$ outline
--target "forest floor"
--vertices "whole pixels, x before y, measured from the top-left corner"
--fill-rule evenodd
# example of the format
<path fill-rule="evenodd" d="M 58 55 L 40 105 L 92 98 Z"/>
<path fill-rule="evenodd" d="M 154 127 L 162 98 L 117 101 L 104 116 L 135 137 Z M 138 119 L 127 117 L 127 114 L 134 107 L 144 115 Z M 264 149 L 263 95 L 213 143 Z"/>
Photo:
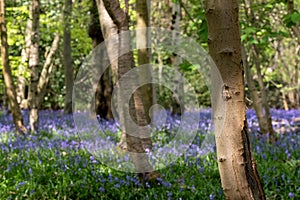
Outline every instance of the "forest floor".
<path fill-rule="evenodd" d="M 0 113 L 0 199 L 224 199 L 216 159 L 215 144 L 210 140 L 203 145 L 207 134 L 210 130 L 211 125 L 210 109 L 205 109 L 202 113 L 196 136 L 183 155 L 178 156 L 177 160 L 158 170 L 161 175 L 155 182 L 146 182 L 143 188 L 136 174 L 117 170 L 110 167 L 101 159 L 97 159 L 87 149 L 76 129 L 72 115 L 64 115 L 62 111 L 40 111 L 40 130 L 38 134 L 19 136 L 15 135 L 11 115 L 4 112 Z M 259 134 L 257 120 L 253 110 L 249 110 L 247 114 L 251 137 L 252 147 L 267 198 L 272 199 L 300 199 L 300 133 L 297 120 L 300 116 L 300 110 L 285 111 L 281 110 L 272 110 L 272 114 L 274 129 L 278 132 L 276 136 L 277 140 L 273 143 L 268 143 L 268 136 Z M 167 120 L 159 124 L 159 128 L 155 130 L 153 140 L 163 146 L 171 141 L 181 121 L 179 117 L 173 117 L 168 115 Z M 120 136 L 119 124 L 112 122 L 105 122 L 105 129 L 106 139 L 117 143 Z M 28 111 L 22 111 L 25 118 L 25 124 L 28 124 Z"/>

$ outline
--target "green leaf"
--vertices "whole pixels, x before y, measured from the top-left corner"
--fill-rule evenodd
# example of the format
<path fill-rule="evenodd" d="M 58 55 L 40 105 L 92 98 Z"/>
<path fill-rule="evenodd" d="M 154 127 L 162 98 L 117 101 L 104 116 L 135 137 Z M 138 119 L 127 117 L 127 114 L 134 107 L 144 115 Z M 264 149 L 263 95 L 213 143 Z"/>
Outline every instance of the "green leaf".
<path fill-rule="evenodd" d="M 296 23 L 300 21 L 300 13 L 296 13 L 296 12 L 292 14 L 291 15 L 291 21 L 296 24 Z"/>

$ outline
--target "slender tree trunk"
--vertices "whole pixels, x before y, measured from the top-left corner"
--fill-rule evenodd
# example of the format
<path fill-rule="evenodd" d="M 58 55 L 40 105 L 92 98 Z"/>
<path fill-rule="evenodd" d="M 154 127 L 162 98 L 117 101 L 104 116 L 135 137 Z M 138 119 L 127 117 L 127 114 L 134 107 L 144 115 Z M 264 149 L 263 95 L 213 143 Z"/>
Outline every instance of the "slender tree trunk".
<path fill-rule="evenodd" d="M 245 69 L 246 78 L 248 85 L 250 95 L 253 102 L 253 106 L 255 110 L 256 114 L 256 115 L 258 119 L 260 130 L 261 133 L 264 134 L 268 133 L 268 128 L 266 119 L 263 112 L 263 109 L 261 100 L 258 95 L 258 91 L 256 90 L 255 83 L 252 77 L 253 77 L 252 73 L 251 72 L 250 66 L 248 62 L 244 45 L 242 45 L 242 53 L 243 61 Z"/>
<path fill-rule="evenodd" d="M 97 52 L 97 57 L 93 57 L 94 61 L 93 63 L 99 65 L 94 67 L 102 68 L 100 69 L 102 76 L 99 80 L 97 86 L 95 94 L 95 113 L 100 116 L 100 117 L 108 120 L 113 118 L 112 113 L 111 105 L 112 97 L 112 77 L 111 70 L 112 69 L 108 68 L 103 72 L 104 66 L 103 67 L 103 62 L 100 63 L 99 61 L 103 61 L 105 59 L 106 55 L 104 55 L 104 52 Z M 93 47 L 96 52 L 98 50 L 96 49 L 95 49 L 98 45 L 104 41 L 100 25 L 99 18 L 96 1 L 94 0 L 91 9 L 90 8 L 91 14 L 91 23 L 89 27 L 89 35 L 92 39 Z"/>
<path fill-rule="evenodd" d="M 272 124 L 272 118 L 270 113 L 270 109 L 268 103 L 267 93 L 263 79 L 260 66 L 259 55 L 259 51 L 256 45 L 254 43 L 253 48 L 253 53 L 256 70 L 258 79 L 258 81 L 260 88 L 262 102 L 262 106 L 263 106 L 267 123 L 267 127 L 272 141 L 274 140 L 274 130 Z"/>
<path fill-rule="evenodd" d="M 250 49 L 252 48 L 254 64 L 255 65 L 257 74 L 258 80 L 261 96 L 261 101 L 265 119 L 264 121 L 266 121 L 267 125 L 266 127 L 270 136 L 271 141 L 275 140 L 274 139 L 274 130 L 272 124 L 272 120 L 270 112 L 270 107 L 269 109 L 267 94 L 261 71 L 261 68 L 259 58 L 259 50 L 257 46 L 258 45 L 252 44 Z M 246 17 L 250 24 L 251 23 L 254 27 L 256 24 L 255 17 L 250 5 L 254 2 L 251 0 L 249 2 L 247 1 L 244 2 L 246 14 Z"/>
<path fill-rule="evenodd" d="M 295 12 L 294 4 L 294 0 L 287 0 L 287 3 L 288 13 L 291 14 L 294 12 Z M 295 26 L 292 26 L 291 28 L 298 40 L 299 45 L 300 43 L 300 31 L 299 27 Z"/>
<path fill-rule="evenodd" d="M 171 28 L 172 32 L 172 45 L 176 46 L 177 41 L 178 39 L 178 35 L 180 32 L 181 11 L 181 7 L 179 3 L 172 2 L 172 24 Z M 176 77 L 176 82 L 178 82 L 174 92 L 179 96 L 177 97 L 179 101 L 183 99 L 183 95 L 184 91 L 182 76 L 178 77 Z M 175 93 L 173 95 L 172 110 L 172 114 L 179 114 L 179 116 L 183 110 L 184 112 L 184 104 L 179 105 L 181 104 L 177 101 Z M 183 62 L 179 54 L 179 56 L 175 54 L 171 56 L 171 61 L 176 71 L 179 71 L 179 65 Z"/>
<path fill-rule="evenodd" d="M 136 90 L 133 95 L 133 101 L 123 102 L 122 107 L 125 123 L 126 139 L 128 151 L 131 153 L 131 157 L 134 163 L 136 170 L 136 172 L 140 173 L 147 172 L 151 172 L 153 169 L 148 160 L 147 156 L 145 156 L 146 149 L 148 148 L 143 145 L 141 138 L 147 138 L 147 135 L 139 130 L 134 130 L 130 123 L 130 116 L 126 113 L 133 113 L 135 120 L 140 127 L 147 125 L 147 121 L 141 95 L 139 90 Z M 119 79 L 133 67 L 134 67 L 134 63 L 133 54 L 131 50 L 131 40 L 130 36 L 127 32 L 123 32 L 129 30 L 128 17 L 126 13 L 120 8 L 119 0 L 103 0 L 105 7 L 111 18 L 117 26 L 119 31 L 119 33 L 124 35 L 119 37 L 119 55 L 118 64 L 119 62 L 118 73 Z M 124 84 L 121 81 L 120 86 L 124 90 L 120 90 L 121 94 L 121 97 L 131 94 L 132 87 L 130 83 Z M 137 76 L 132 79 L 137 81 Z"/>
<path fill-rule="evenodd" d="M 137 23 L 136 27 L 137 29 L 137 38 L 138 60 L 138 64 L 139 66 L 147 64 L 150 64 L 150 59 L 151 49 L 147 48 L 149 45 L 150 40 L 150 36 L 149 29 L 148 30 L 146 29 L 150 27 L 149 10 L 150 12 L 150 4 L 149 0 L 138 0 L 136 1 Z M 149 124 L 150 122 L 150 112 L 149 114 L 150 109 L 153 104 L 153 99 L 154 99 L 153 95 L 154 93 L 152 84 L 146 84 L 148 85 L 141 86 L 140 90 L 142 94 L 143 101 L 146 114 L 146 117 Z M 151 78 L 152 70 L 148 70 L 150 71 L 146 74 L 147 73 L 140 73 L 139 76 L 140 79 L 145 80 L 149 83 L 151 83 L 152 77 Z"/>
<path fill-rule="evenodd" d="M 71 30 L 70 30 L 72 11 L 72 0 L 65 0 L 63 18 L 64 26 L 63 55 L 65 79 L 65 83 L 66 89 L 65 99 L 64 112 L 68 114 L 72 113 L 72 102 L 73 82 L 73 69 L 72 58 L 71 37 Z"/>
<path fill-rule="evenodd" d="M 146 65 L 150 65 L 151 49 L 147 48 L 151 43 L 149 28 L 150 26 L 150 0 L 136 0 L 137 23 L 136 27 L 137 29 L 137 38 L 138 60 L 138 66 Z M 150 67 L 146 74 L 143 69 L 138 75 L 140 80 L 146 80 L 147 84 L 140 87 L 139 89 L 141 93 L 142 97 L 145 114 L 148 125 L 151 121 L 150 114 L 150 109 L 154 102 L 154 91 L 152 83 L 151 85 L 152 77 L 152 71 Z M 152 146 L 152 142 L 150 137 L 142 139 L 143 145 L 148 146 L 151 150 Z"/>
<path fill-rule="evenodd" d="M 244 94 L 244 87 L 243 70 L 241 54 L 241 47 L 238 18 L 239 6 L 238 1 L 232 1 L 226 0 L 222 1 L 206 0 L 206 16 L 208 24 L 208 41 L 209 51 L 218 68 L 223 81 L 223 85 L 214 85 L 213 88 L 219 88 L 219 91 L 213 91 L 214 119 L 215 127 L 222 127 L 222 130 L 216 130 L 216 134 L 217 156 L 222 185 L 226 199 L 265 199 L 264 193 L 257 171 L 255 162 L 251 152 L 249 133 L 246 116 Z M 222 99 L 220 102 L 215 99 Z"/>
<path fill-rule="evenodd" d="M 280 92 L 282 93 L 283 104 L 284 108 L 286 111 L 289 110 L 288 103 L 287 102 L 286 95 L 285 91 Z"/>
<path fill-rule="evenodd" d="M 23 133 L 23 134 L 27 132 L 26 128 L 23 123 L 23 120 L 19 105 L 17 101 L 17 97 L 15 87 L 12 76 L 9 60 L 9 54 L 8 52 L 9 48 L 7 40 L 7 32 L 5 16 L 5 0 L 0 0 L 0 13 L 1 45 L 1 51 L 2 59 L 3 73 L 6 90 L 6 92 L 11 110 L 12 113 L 15 126 L 18 133 Z"/>
<path fill-rule="evenodd" d="M 40 33 L 39 29 L 40 9 L 40 4 L 39 0 L 32 0 L 31 3 L 30 8 L 31 24 L 30 28 L 31 28 L 30 34 L 31 36 L 31 40 L 29 58 L 29 62 L 30 76 L 31 74 L 30 81 L 29 101 L 30 113 L 30 117 L 29 115 L 30 123 L 30 128 L 32 132 L 37 131 L 38 127 L 39 118 L 38 111 L 38 101 L 37 88 L 39 77 L 39 43 Z"/>
<path fill-rule="evenodd" d="M 299 86 L 294 90 L 295 102 L 295 108 L 299 108 L 300 106 L 300 94 L 299 96 L 300 90 L 298 81 L 299 79 L 299 70 L 298 66 L 299 62 L 299 59 L 296 60 L 295 71 L 295 84 Z M 300 32 L 299 25 L 300 23 L 298 21 L 298 26 L 292 26 L 291 28 L 294 34 L 297 38 L 298 42 L 299 45 L 300 43 Z M 294 7 L 294 0 L 287 0 L 287 3 L 288 13 L 291 14 L 296 11 Z M 299 55 L 299 47 L 297 47 L 296 50 L 296 55 Z"/>
<path fill-rule="evenodd" d="M 55 57 L 55 53 L 57 52 L 59 44 L 60 38 L 60 37 L 59 33 L 56 33 L 53 40 L 51 47 L 48 54 L 47 54 L 45 63 L 44 64 L 40 75 L 38 80 L 37 91 L 37 97 L 38 109 L 40 108 L 43 102 L 45 94 L 46 94 L 46 89 L 49 82 L 49 78 L 53 67 L 53 61 Z"/>
<path fill-rule="evenodd" d="M 17 86 L 16 90 L 17 94 L 17 99 L 21 109 L 28 109 L 28 98 L 27 100 L 28 94 L 28 90 L 26 90 L 27 85 L 27 81 L 25 77 L 24 78 L 23 73 L 19 73 L 18 75 L 17 82 Z M 25 33 L 25 45 L 22 50 L 21 55 L 21 63 L 19 67 L 19 72 L 26 71 L 27 67 L 28 69 L 29 51 L 31 40 L 30 34 L 31 28 L 31 20 L 27 20 L 27 23 Z"/>

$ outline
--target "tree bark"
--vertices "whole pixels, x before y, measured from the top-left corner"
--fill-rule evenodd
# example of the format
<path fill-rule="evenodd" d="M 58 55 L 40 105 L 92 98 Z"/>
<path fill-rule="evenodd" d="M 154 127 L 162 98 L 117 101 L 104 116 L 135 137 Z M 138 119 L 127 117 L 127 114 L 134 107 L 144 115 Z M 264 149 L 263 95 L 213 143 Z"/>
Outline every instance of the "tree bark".
<path fill-rule="evenodd" d="M 252 155 L 247 124 L 245 105 L 243 70 L 241 54 L 241 47 L 238 18 L 239 5 L 237 0 L 233 1 L 226 0 L 222 1 L 206 0 L 206 16 L 208 24 L 208 41 L 209 51 L 219 70 L 223 82 L 221 86 L 213 82 L 213 95 L 214 119 L 215 127 L 223 127 L 223 130 L 216 130 L 216 134 L 217 156 L 222 185 L 226 199 L 265 199 L 264 193 L 257 171 L 255 162 Z M 215 88 L 219 88 L 220 91 L 215 91 Z M 216 99 L 223 99 L 217 102 Z"/>
<path fill-rule="evenodd" d="M 139 126 L 143 126 L 147 125 L 147 121 L 144 110 L 142 98 L 139 90 L 136 90 L 133 95 L 133 101 L 123 102 L 122 107 L 124 117 L 127 147 L 127 148 L 130 153 L 137 172 L 139 173 L 144 172 L 151 172 L 153 168 L 152 167 L 149 162 L 147 156 L 145 156 L 146 149 L 151 147 L 145 147 L 142 142 L 141 138 L 147 138 L 144 132 L 139 132 L 139 130 L 133 130 L 133 128 L 129 122 L 131 117 L 125 113 L 133 113 L 133 117 Z M 123 34 L 123 37 L 119 36 L 119 53 L 118 64 L 119 62 L 118 71 L 118 77 L 119 79 L 133 67 L 134 67 L 134 62 L 133 55 L 130 44 L 131 40 L 130 36 L 127 31 L 129 30 L 128 17 L 126 13 L 120 8 L 119 0 L 103 0 L 105 7 L 111 18 L 116 25 L 120 34 Z M 122 81 L 120 84 L 120 88 L 125 88 L 119 92 L 121 92 L 121 96 L 125 96 L 131 93 L 131 88 L 130 83 L 122 85 Z M 132 78 L 138 78 L 137 76 Z"/>
<path fill-rule="evenodd" d="M 53 61 L 57 50 L 59 45 L 60 37 L 59 33 L 56 33 L 53 40 L 51 47 L 48 54 L 47 54 L 45 63 L 44 64 L 41 73 L 41 75 L 39 76 L 37 88 L 37 97 L 38 109 L 40 108 L 43 102 L 45 94 L 46 94 L 46 89 L 49 82 L 50 75 L 53 67 Z"/>
<path fill-rule="evenodd" d="M 138 64 L 139 66 L 147 64 L 150 64 L 151 51 L 152 50 L 146 47 L 149 47 L 150 37 L 149 29 L 150 25 L 149 13 L 150 9 L 150 4 L 149 0 L 138 0 L 136 1 L 137 23 L 136 27 L 137 29 L 137 38 L 138 60 Z M 151 120 L 149 111 L 150 111 L 151 106 L 155 103 L 153 103 L 154 98 L 153 94 L 154 94 L 153 86 L 152 84 L 148 84 L 140 87 L 140 89 L 142 96 L 147 120 L 149 124 Z M 151 83 L 152 77 L 151 78 L 152 70 L 148 70 L 150 71 L 146 74 L 147 73 L 141 73 L 140 72 L 139 77 L 141 80 L 145 80 L 149 83 Z"/>
<path fill-rule="evenodd" d="M 16 91 L 17 95 L 17 99 L 21 109 L 27 109 L 28 107 L 28 102 L 27 100 L 28 92 L 26 89 L 27 85 L 27 81 L 25 77 L 24 78 L 23 73 L 19 73 L 21 74 L 18 74 L 17 85 Z M 31 27 L 30 29 L 31 23 L 31 22 L 28 18 L 25 33 L 25 44 L 22 50 L 21 55 L 21 63 L 19 67 L 20 70 L 18 71 L 23 72 L 21 71 L 25 72 L 28 67 L 29 53 L 29 49 L 31 40 L 30 33 Z"/>
<path fill-rule="evenodd" d="M 72 0 L 65 0 L 64 7 L 63 19 L 64 25 L 64 34 L 63 39 L 64 37 L 63 44 L 63 62 L 64 66 L 65 82 L 66 91 L 65 98 L 64 113 L 68 114 L 72 113 L 72 102 L 73 82 L 73 67 L 72 58 L 71 37 L 71 30 L 70 30 L 72 11 Z"/>
<path fill-rule="evenodd" d="M 251 72 L 250 66 L 248 62 L 244 45 L 242 45 L 242 54 L 245 71 L 247 83 L 248 83 L 248 87 L 251 98 L 253 102 L 253 106 L 255 110 L 257 118 L 259 123 L 260 131 L 263 134 L 267 134 L 268 132 L 268 127 L 266 119 L 264 115 L 261 100 L 258 95 L 258 91 L 256 90 L 255 83 L 252 77 L 253 77 L 252 73 Z"/>
<path fill-rule="evenodd" d="M 274 130 L 272 124 L 272 118 L 270 112 L 270 107 L 269 109 L 267 94 L 261 71 L 259 57 L 259 51 L 258 47 L 254 44 L 253 45 L 253 53 L 256 70 L 258 79 L 258 81 L 260 88 L 261 95 L 262 105 L 264 109 L 266 119 L 267 123 L 268 132 L 270 135 L 272 142 L 274 139 Z"/>
<path fill-rule="evenodd" d="M 118 60 L 114 58 L 118 57 L 119 52 L 117 51 L 119 47 L 118 30 L 117 26 L 116 25 L 113 21 L 111 17 L 108 13 L 103 3 L 103 0 L 97 0 L 96 3 L 97 3 L 99 18 L 101 29 L 101 31 L 105 40 L 105 42 L 106 48 L 112 71 L 113 77 L 113 83 L 117 85 L 118 75 Z M 122 109 L 118 109 L 120 113 L 119 114 L 119 118 L 122 131 L 121 137 L 118 145 L 122 148 L 126 148 L 126 137 L 125 128 L 123 125 L 125 124 Z M 117 107 L 122 103 L 117 103 L 118 104 L 113 106 Z M 121 98 L 118 98 L 117 101 L 121 101 Z M 120 97 L 120 94 L 117 94 L 118 97 Z"/>
<path fill-rule="evenodd" d="M 181 7 L 179 3 L 172 2 L 172 24 L 171 28 L 172 32 L 172 45 L 176 46 L 176 45 L 178 38 L 178 33 L 180 33 L 181 10 Z M 182 76 L 178 77 L 176 77 L 177 86 L 174 92 L 179 95 L 176 99 L 176 94 L 173 94 L 172 111 L 172 115 L 181 115 L 182 111 L 184 111 L 184 104 L 180 104 L 177 100 L 178 97 L 179 101 L 183 99 L 184 90 Z M 182 61 L 181 57 L 175 54 L 173 54 L 171 58 L 171 61 L 176 71 L 179 71 L 179 66 L 182 62 Z"/>
<path fill-rule="evenodd" d="M 104 119 L 109 120 L 113 118 L 111 105 L 112 97 L 112 77 L 111 70 L 112 69 L 108 68 L 103 72 L 104 68 L 103 63 L 107 63 L 105 62 L 98 62 L 104 60 L 106 55 L 104 55 L 104 52 L 97 52 L 97 57 L 93 57 L 94 61 L 93 63 L 98 65 L 93 67 L 101 68 L 100 72 L 101 70 L 102 77 L 98 77 L 100 78 L 98 82 L 95 94 L 95 113 Z M 91 14 L 91 23 L 89 26 L 89 35 L 92 39 L 92 44 L 95 51 L 97 51 L 96 47 L 104 41 L 100 25 L 99 18 L 96 1 L 94 0 L 91 9 L 90 8 Z"/>
<path fill-rule="evenodd" d="M 31 36 L 31 40 L 29 58 L 30 80 L 29 102 L 30 112 L 30 117 L 29 115 L 30 123 L 30 128 L 32 132 L 34 132 L 38 130 L 39 115 L 38 114 L 38 98 L 37 89 L 39 78 L 39 46 L 40 32 L 39 28 L 40 10 L 40 1 L 38 0 L 33 0 L 31 1 L 30 10 L 31 24 L 30 28 L 31 28 L 30 34 Z"/>
<path fill-rule="evenodd" d="M 272 124 L 272 120 L 268 103 L 267 94 L 261 71 L 261 68 L 259 58 L 259 50 L 256 44 L 252 44 L 250 47 L 252 50 L 253 61 L 256 69 L 261 97 L 261 105 L 263 109 L 264 115 L 264 121 L 267 123 L 265 129 L 266 127 L 267 131 L 270 135 L 270 138 L 272 142 L 274 139 L 274 130 Z M 250 0 L 249 2 L 245 1 L 244 4 L 245 5 L 246 17 L 249 22 L 255 26 L 256 23 L 254 14 L 250 6 L 253 2 Z"/>
<path fill-rule="evenodd" d="M 7 32 L 5 16 L 5 2 L 4 0 L 0 0 L 0 18 L 1 40 L 1 49 L 2 61 L 3 71 L 4 81 L 6 89 L 6 92 L 11 110 L 15 126 L 18 133 L 23 133 L 23 134 L 27 132 L 26 128 L 23 123 L 23 119 L 18 102 L 16 96 L 17 98 L 15 87 L 12 76 L 12 74 L 9 61 L 9 48 L 7 40 Z"/>

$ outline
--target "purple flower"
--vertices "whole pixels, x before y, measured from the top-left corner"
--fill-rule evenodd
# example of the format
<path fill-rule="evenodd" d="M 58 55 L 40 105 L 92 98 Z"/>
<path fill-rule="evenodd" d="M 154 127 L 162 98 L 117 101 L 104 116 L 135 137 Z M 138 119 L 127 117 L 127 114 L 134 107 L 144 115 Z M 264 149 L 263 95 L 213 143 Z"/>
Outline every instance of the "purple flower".
<path fill-rule="evenodd" d="M 288 196 L 291 198 L 293 198 L 295 195 L 293 193 L 289 192 Z"/>
<path fill-rule="evenodd" d="M 101 187 L 99 189 L 100 192 L 104 192 L 105 190 L 105 188 Z"/>

